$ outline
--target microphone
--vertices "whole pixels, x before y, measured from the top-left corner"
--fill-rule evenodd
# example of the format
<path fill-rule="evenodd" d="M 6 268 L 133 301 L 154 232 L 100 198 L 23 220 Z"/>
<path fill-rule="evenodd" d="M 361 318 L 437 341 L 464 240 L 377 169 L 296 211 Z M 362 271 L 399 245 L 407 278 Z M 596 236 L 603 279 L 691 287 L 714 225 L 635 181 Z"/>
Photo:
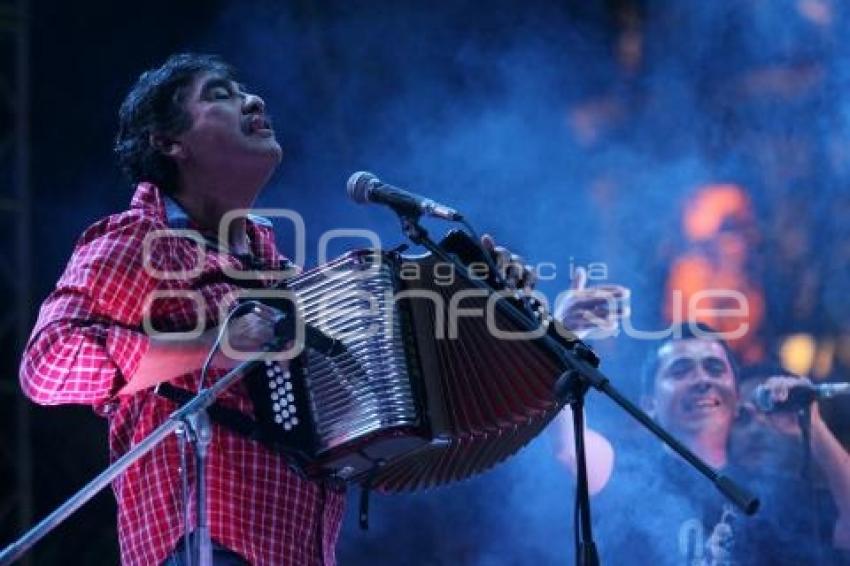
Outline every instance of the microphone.
<path fill-rule="evenodd" d="M 802 384 L 789 388 L 788 397 L 785 401 L 777 402 L 772 399 L 771 391 L 763 385 L 757 386 L 752 393 L 752 402 L 759 411 L 768 412 L 803 409 L 816 400 L 829 398 L 839 395 L 850 395 L 850 382 L 841 382 L 839 383 L 815 384 Z"/>
<path fill-rule="evenodd" d="M 427 198 L 384 183 L 373 174 L 365 171 L 360 171 L 351 175 L 347 182 L 347 191 L 350 198 L 360 204 L 372 203 L 388 205 L 398 213 L 404 215 L 426 215 L 454 221 L 462 220 L 462 216 L 458 211 Z"/>

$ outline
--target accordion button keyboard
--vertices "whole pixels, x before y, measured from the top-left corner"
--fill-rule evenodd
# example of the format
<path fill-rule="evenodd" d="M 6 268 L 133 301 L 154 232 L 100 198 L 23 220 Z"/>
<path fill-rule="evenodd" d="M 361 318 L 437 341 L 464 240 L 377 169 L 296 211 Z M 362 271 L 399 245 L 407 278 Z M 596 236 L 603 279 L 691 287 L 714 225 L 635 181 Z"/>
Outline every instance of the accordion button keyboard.
<path fill-rule="evenodd" d="M 268 384 L 270 392 L 271 406 L 274 422 L 279 425 L 286 431 L 291 431 L 299 424 L 299 420 L 296 416 L 297 410 L 291 373 L 276 362 L 266 360 L 265 365 L 265 374 L 269 379 Z"/>

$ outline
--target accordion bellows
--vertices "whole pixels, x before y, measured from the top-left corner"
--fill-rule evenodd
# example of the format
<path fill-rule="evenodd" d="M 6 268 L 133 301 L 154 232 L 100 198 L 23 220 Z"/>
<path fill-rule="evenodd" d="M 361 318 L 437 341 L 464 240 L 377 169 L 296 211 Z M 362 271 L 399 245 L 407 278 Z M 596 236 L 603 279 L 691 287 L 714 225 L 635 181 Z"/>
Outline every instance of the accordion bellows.
<path fill-rule="evenodd" d="M 304 470 L 310 476 L 330 475 L 387 492 L 433 487 L 473 476 L 510 457 L 542 431 L 561 407 L 553 395 L 553 385 L 562 372 L 562 364 L 536 340 L 516 339 L 526 327 L 505 304 L 515 299 L 492 301 L 463 274 L 429 255 L 410 257 L 397 253 L 368 250 L 353 252 L 287 281 L 286 289 L 294 293 L 301 320 L 346 345 L 345 353 L 330 356 L 307 350 L 291 368 L 293 386 L 289 410 L 281 409 L 274 379 L 269 381 L 268 391 L 256 413 L 282 444 L 292 446 L 309 458 Z M 457 232 L 442 243 L 449 249 L 470 250 L 471 241 Z M 281 411 L 300 415 L 296 421 L 281 419 Z"/>

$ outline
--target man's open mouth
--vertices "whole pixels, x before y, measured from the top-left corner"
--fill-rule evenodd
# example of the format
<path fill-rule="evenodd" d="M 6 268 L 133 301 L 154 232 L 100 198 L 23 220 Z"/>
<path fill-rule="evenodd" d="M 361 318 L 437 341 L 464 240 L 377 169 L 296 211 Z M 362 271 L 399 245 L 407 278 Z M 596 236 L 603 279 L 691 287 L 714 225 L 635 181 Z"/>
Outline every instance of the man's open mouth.
<path fill-rule="evenodd" d="M 690 412 L 700 412 L 713 410 L 721 406 L 721 402 L 719 398 L 711 396 L 713 397 L 700 397 L 687 400 L 684 405 L 686 410 Z"/>
<path fill-rule="evenodd" d="M 255 114 L 248 119 L 245 129 L 247 134 L 268 134 L 273 133 L 273 129 L 270 120 L 263 115 Z"/>

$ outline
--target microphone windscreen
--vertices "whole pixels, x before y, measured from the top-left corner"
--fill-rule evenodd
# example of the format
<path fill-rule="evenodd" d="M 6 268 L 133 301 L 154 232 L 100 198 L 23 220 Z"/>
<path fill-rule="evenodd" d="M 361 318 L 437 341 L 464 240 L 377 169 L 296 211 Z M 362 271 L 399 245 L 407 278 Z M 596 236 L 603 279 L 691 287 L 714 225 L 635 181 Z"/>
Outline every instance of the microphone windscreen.
<path fill-rule="evenodd" d="M 762 411 L 767 412 L 774 409 L 774 404 L 770 390 L 762 385 L 758 385 L 752 392 L 751 399 L 756 408 Z"/>
<path fill-rule="evenodd" d="M 371 173 L 363 171 L 359 171 L 351 175 L 347 182 L 347 192 L 350 198 L 355 202 L 362 204 L 369 202 L 369 191 L 372 186 L 379 179 Z"/>

